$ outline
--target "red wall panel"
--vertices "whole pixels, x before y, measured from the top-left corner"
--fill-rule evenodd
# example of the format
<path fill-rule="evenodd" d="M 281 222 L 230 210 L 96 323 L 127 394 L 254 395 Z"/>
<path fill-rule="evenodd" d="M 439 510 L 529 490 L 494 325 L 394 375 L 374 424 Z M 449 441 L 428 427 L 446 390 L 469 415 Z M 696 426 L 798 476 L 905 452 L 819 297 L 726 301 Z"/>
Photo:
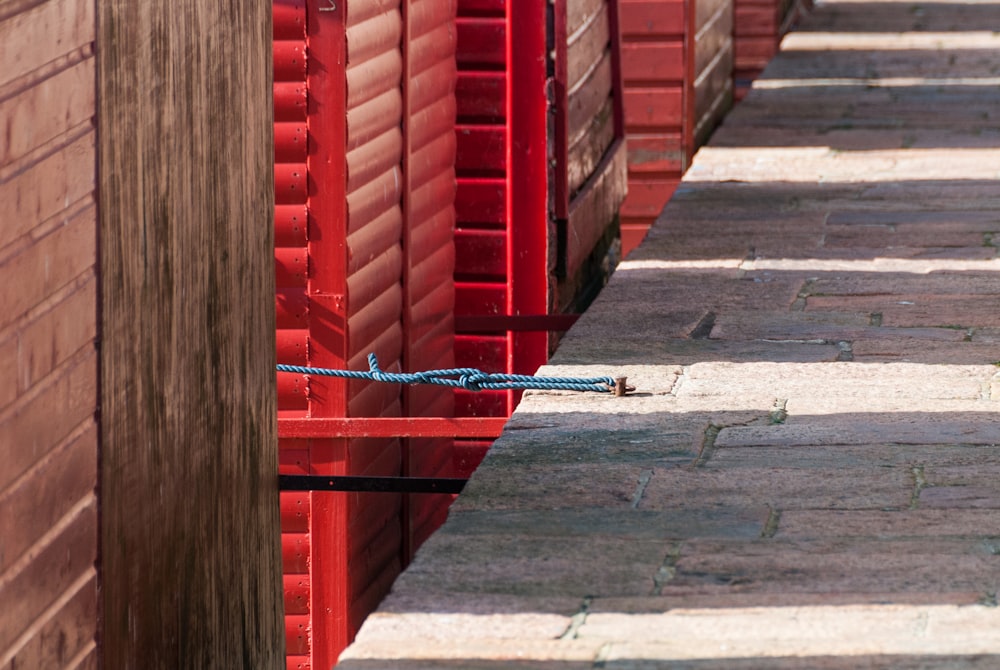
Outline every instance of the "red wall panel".
<path fill-rule="evenodd" d="M 692 74 L 693 16 L 689 10 L 693 0 L 670 0 L 666 2 L 651 2 L 647 0 L 621 0 L 622 68 L 625 90 L 625 114 L 628 137 L 629 189 L 621 213 L 622 252 L 624 256 L 639 243 L 671 195 L 685 168 L 692 150 L 685 135 L 685 127 Z"/>
<path fill-rule="evenodd" d="M 542 315 L 580 307 L 589 284 L 601 279 L 593 261 L 614 246 L 617 211 L 625 190 L 622 105 L 619 83 L 617 3 L 603 0 L 546 3 L 539 0 L 511 3 L 500 0 L 460 0 L 458 6 L 457 154 L 456 239 L 456 314 L 463 316 Z M 548 332 L 499 331 L 458 333 L 455 363 L 492 372 L 532 373 L 547 360 L 551 341 Z M 456 413 L 465 416 L 506 416 L 514 409 L 520 394 L 456 394 Z M 486 448 L 480 440 L 459 445 L 460 467 L 467 471 Z"/>
<path fill-rule="evenodd" d="M 509 85 L 507 9 L 503 1 L 459 0 L 457 25 L 456 140 L 456 164 L 457 176 L 455 241 L 459 252 L 455 271 L 456 315 L 504 314 L 507 310 L 508 278 L 506 247 L 510 236 L 508 163 L 509 159 Z M 458 334 L 454 361 L 460 367 L 475 367 L 490 372 L 508 372 L 509 334 L 499 332 L 491 335 Z M 455 413 L 460 416 L 505 416 L 508 412 L 507 393 L 491 393 L 491 403 L 483 404 L 483 395 L 460 392 L 456 395 Z M 479 444 L 472 458 L 477 465 L 488 445 Z"/>
<path fill-rule="evenodd" d="M 276 222 L 279 329 L 279 362 L 365 370 L 369 353 L 376 353 L 382 368 L 412 370 L 453 367 L 455 139 L 455 9 L 450 3 L 433 0 L 351 1 L 334 5 L 318 0 L 280 0 L 275 5 Z M 443 519 L 450 496 L 403 496 L 368 493 L 287 494 L 282 498 L 289 667 L 329 667 L 365 617 L 383 597 L 414 549 Z M 443 439 L 343 438 L 334 436 L 281 441 L 281 468 L 286 473 L 390 475 L 449 475 L 452 471 L 452 441 Z M 454 396 L 445 388 L 402 390 L 396 385 L 279 374 L 280 417 L 345 417 L 452 416 Z"/>
<path fill-rule="evenodd" d="M 734 0 L 734 64 L 735 94 L 737 100 L 745 96 L 753 80 L 760 74 L 777 51 L 782 38 L 792 25 L 811 4 L 808 0 Z"/>
<path fill-rule="evenodd" d="M 629 192 L 621 211 L 623 256 L 638 245 L 673 193 L 694 153 L 704 142 L 731 104 L 733 57 L 733 0 L 671 0 L 656 3 L 645 0 L 622 0 L 623 73 L 625 88 L 625 115 L 628 133 L 628 152 Z"/>

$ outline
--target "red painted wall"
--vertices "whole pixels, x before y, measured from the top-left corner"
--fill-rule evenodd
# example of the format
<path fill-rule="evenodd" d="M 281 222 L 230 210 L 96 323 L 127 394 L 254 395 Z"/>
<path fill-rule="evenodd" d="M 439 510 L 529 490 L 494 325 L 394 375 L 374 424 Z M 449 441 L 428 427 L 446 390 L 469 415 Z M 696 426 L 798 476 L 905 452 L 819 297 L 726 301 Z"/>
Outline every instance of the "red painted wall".
<path fill-rule="evenodd" d="M 453 367 L 455 134 L 455 7 L 437 0 L 353 1 L 332 5 L 324 0 L 277 0 L 275 7 L 276 246 L 279 362 L 355 370 L 367 369 L 366 355 L 374 352 L 384 370 L 417 370 Z M 442 522 L 451 497 L 367 493 L 282 493 L 282 510 L 288 667 L 329 667 L 423 540 Z M 311 439 L 281 439 L 281 469 L 285 473 L 446 476 L 453 472 L 451 439 L 347 438 L 317 434 Z M 451 416 L 454 403 L 451 391 L 439 387 L 410 389 L 359 381 L 281 374 L 279 378 L 279 436 L 282 418 L 348 417 L 361 420 L 407 416 Z"/>
<path fill-rule="evenodd" d="M 703 144 L 730 107 L 733 99 L 733 0 L 669 0 L 663 3 L 644 0 L 622 0 L 622 67 L 625 89 L 625 114 L 629 153 L 628 170 L 629 174 L 628 195 L 621 211 L 623 256 L 639 244 L 672 195 L 696 150 Z"/>
<path fill-rule="evenodd" d="M 753 80 L 760 75 L 770 60 L 777 52 L 782 37 L 811 5 L 810 0 L 734 0 L 735 15 L 734 28 L 735 62 L 734 61 L 735 92 L 737 100 L 742 99 L 748 91 Z"/>
<path fill-rule="evenodd" d="M 625 112 L 629 158 L 628 194 L 621 210 L 622 252 L 624 256 L 639 243 L 676 188 L 692 154 L 692 148 L 686 132 L 688 102 L 690 98 L 693 63 L 691 56 L 691 18 L 687 6 L 694 0 L 675 0 L 664 2 L 648 0 L 621 0 L 622 70 L 625 87 Z"/>
<path fill-rule="evenodd" d="M 580 310 L 606 277 L 609 255 L 616 254 L 617 210 L 625 191 L 625 166 L 618 71 L 616 3 L 606 0 L 556 1 L 549 8 L 544 1 L 460 0 L 458 22 L 457 143 L 456 314 L 459 319 L 455 353 L 457 365 L 502 373 L 532 374 L 546 361 L 555 341 L 548 332 L 520 332 L 502 317 L 535 316 Z M 508 417 L 520 398 L 519 392 L 457 392 L 457 415 Z M 457 467 L 466 474 L 474 470 L 490 443 L 464 439 L 456 445 Z M 551 35 L 545 30 L 550 13 L 553 25 Z M 466 316 L 477 326 L 463 327 Z"/>

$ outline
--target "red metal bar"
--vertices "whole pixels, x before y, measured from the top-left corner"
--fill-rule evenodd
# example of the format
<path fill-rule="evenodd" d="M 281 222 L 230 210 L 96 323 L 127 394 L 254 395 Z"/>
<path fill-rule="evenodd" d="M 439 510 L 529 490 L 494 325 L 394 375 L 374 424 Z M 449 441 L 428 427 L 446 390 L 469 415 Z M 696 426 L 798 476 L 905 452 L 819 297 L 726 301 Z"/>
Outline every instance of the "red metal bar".
<path fill-rule="evenodd" d="M 403 183 L 401 206 L 403 219 L 402 246 L 405 258 L 402 266 L 404 295 L 402 316 L 403 340 L 402 363 L 405 369 L 409 369 L 414 352 L 413 347 L 413 306 L 416 301 L 410 269 L 421 259 L 415 257 L 413 246 L 413 229 L 416 223 L 413 213 L 413 177 L 411 169 L 411 159 L 413 151 L 413 92 L 410 85 L 413 80 L 413 33 L 412 16 L 414 0 L 401 0 L 402 28 L 401 49 L 403 62 L 402 85 L 403 114 L 402 118 L 403 146 L 401 167 Z M 401 565 L 407 565 L 415 550 L 412 541 L 412 507 L 410 497 L 404 495 L 401 504 Z M 412 446 L 409 440 L 403 440 L 400 453 L 400 470 L 403 477 L 411 476 L 413 468 L 412 457 Z M 412 401 L 411 388 L 405 387 L 401 394 L 403 415 L 411 415 Z"/>
<path fill-rule="evenodd" d="M 346 192 L 346 3 L 327 0 L 307 0 L 308 175 L 309 205 L 308 213 L 309 265 L 308 296 L 309 364 L 319 367 L 345 367 L 347 355 L 346 252 L 347 223 Z M 348 595 L 347 494 L 310 494 L 311 512 L 311 593 L 310 614 L 311 668 L 332 668 L 341 650 L 348 644 Z M 315 417 L 344 417 L 347 412 L 347 380 L 333 378 L 309 379 L 309 413 Z M 320 475 L 347 475 L 347 441 L 343 439 L 319 439 L 309 442 L 310 473 Z"/>
<path fill-rule="evenodd" d="M 423 417 L 358 418 L 327 417 L 323 418 L 279 418 L 278 423 L 279 438 L 314 438 L 413 437 L 454 437 L 495 439 L 501 434 L 507 418 L 497 417 L 433 418 Z"/>
<path fill-rule="evenodd" d="M 509 127 L 507 150 L 508 180 L 507 205 L 510 242 L 507 251 L 507 274 L 510 287 L 506 313 L 512 315 L 546 314 L 550 311 L 548 227 L 549 165 L 548 161 L 546 23 L 546 0 L 523 0 L 506 4 L 507 31 L 506 42 L 508 70 L 507 89 L 507 115 Z M 532 374 L 548 360 L 548 333 L 533 332 L 509 334 L 508 371 L 517 374 Z M 508 414 L 512 413 L 521 393 L 508 391 Z"/>

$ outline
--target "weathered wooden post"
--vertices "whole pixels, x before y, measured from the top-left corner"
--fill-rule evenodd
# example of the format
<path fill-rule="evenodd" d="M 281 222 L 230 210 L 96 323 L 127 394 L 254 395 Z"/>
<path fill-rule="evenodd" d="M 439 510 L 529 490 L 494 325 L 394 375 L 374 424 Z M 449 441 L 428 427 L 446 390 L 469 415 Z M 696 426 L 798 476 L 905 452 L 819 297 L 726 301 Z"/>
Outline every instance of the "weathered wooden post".
<path fill-rule="evenodd" d="M 101 543 L 99 559 L 102 617 L 100 640 L 104 668 L 284 667 L 276 433 L 274 300 L 272 80 L 270 3 L 238 3 L 203 0 L 155 3 L 100 0 L 97 11 L 97 92 L 101 390 L 100 395 L 100 481 Z"/>

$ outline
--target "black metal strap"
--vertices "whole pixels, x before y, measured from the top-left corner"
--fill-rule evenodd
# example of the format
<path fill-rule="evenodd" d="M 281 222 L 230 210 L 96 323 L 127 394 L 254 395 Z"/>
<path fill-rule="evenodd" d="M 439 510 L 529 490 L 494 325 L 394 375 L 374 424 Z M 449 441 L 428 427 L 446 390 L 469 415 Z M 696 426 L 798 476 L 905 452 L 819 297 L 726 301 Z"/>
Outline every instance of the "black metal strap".
<path fill-rule="evenodd" d="M 279 478 L 279 489 L 285 491 L 333 491 L 403 493 L 439 493 L 456 494 L 462 491 L 468 479 L 460 478 L 432 478 L 410 477 L 294 475 L 281 474 Z"/>

